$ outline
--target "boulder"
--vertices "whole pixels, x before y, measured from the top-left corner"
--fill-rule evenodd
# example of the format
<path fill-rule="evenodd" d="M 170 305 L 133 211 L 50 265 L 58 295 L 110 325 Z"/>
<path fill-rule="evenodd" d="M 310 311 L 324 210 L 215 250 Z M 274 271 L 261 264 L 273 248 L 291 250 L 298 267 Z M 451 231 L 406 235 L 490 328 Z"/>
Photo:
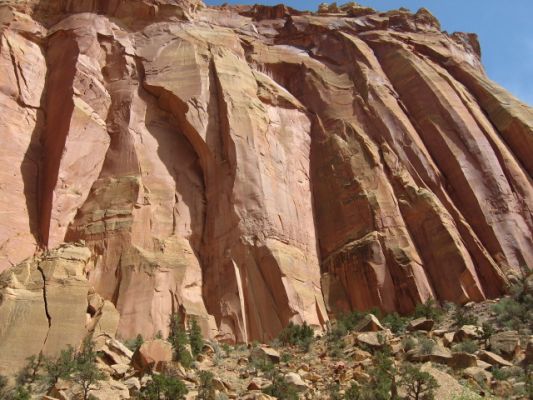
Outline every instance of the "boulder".
<path fill-rule="evenodd" d="M 436 363 L 448 365 L 451 361 L 453 357 L 451 351 L 444 347 L 439 345 L 435 345 L 431 350 L 429 354 L 423 353 L 420 348 L 420 346 L 407 352 L 406 356 L 409 361 L 416 362 L 426 362 L 430 361 Z"/>
<path fill-rule="evenodd" d="M 520 334 L 516 331 L 505 331 L 494 334 L 490 337 L 489 341 L 490 351 L 500 355 L 509 360 L 512 360 L 520 351 Z"/>
<path fill-rule="evenodd" d="M 357 343 L 360 345 L 367 346 L 373 349 L 379 349 L 383 347 L 387 343 L 389 336 L 384 332 L 367 332 L 356 335 Z"/>
<path fill-rule="evenodd" d="M 407 328 L 410 331 L 431 331 L 434 325 L 434 321 L 430 319 L 424 318 L 419 318 L 412 320 L 408 323 Z"/>
<path fill-rule="evenodd" d="M 289 385 L 296 389 L 296 391 L 300 392 L 304 391 L 308 389 L 308 385 L 304 381 L 299 374 L 292 372 L 288 372 L 290 373 L 285 374 L 285 379 L 288 385 Z"/>
<path fill-rule="evenodd" d="M 163 364 L 171 362 L 173 357 L 173 350 L 170 343 L 160 339 L 153 340 L 144 342 L 134 354 L 132 360 L 133 365 L 136 369 L 142 371 L 162 369 Z"/>
<path fill-rule="evenodd" d="M 492 374 L 484 369 L 476 366 L 472 366 L 464 369 L 462 373 L 465 378 L 471 378 L 479 384 L 485 386 L 489 386 L 492 380 Z"/>
<path fill-rule="evenodd" d="M 267 360 L 273 363 L 279 363 L 281 358 L 279 352 L 274 349 L 270 347 L 262 346 L 258 346 L 253 348 L 250 354 L 249 358 L 252 360 Z"/>
<path fill-rule="evenodd" d="M 465 325 L 458 329 L 455 333 L 453 339 L 454 342 L 461 342 L 465 340 L 466 339 L 474 340 L 479 339 L 483 331 L 482 328 L 474 325 Z"/>
<path fill-rule="evenodd" d="M 524 363 L 529 364 L 533 364 L 533 336 L 530 336 L 526 346 Z"/>
<path fill-rule="evenodd" d="M 455 369 L 463 369 L 471 367 L 477 367 L 477 358 L 475 355 L 464 352 L 453 352 L 451 358 L 448 362 L 449 366 Z"/>
<path fill-rule="evenodd" d="M 381 324 L 377 317 L 372 314 L 367 314 L 357 323 L 353 330 L 356 332 L 371 332 L 382 331 L 385 329 Z"/>
<path fill-rule="evenodd" d="M 503 367 L 508 366 L 512 366 L 514 365 L 510 362 L 504 359 L 500 356 L 496 354 L 489 351 L 485 351 L 481 350 L 483 351 L 479 351 L 477 355 L 479 359 L 488 363 L 494 366 Z"/>

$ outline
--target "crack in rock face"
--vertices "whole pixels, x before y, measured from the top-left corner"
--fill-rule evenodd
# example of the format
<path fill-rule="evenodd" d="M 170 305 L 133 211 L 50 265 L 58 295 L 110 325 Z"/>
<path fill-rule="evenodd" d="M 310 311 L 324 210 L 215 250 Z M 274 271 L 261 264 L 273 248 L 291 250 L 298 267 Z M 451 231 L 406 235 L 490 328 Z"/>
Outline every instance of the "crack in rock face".
<path fill-rule="evenodd" d="M 318 13 L 301 12 L 285 6 L 205 6 L 198 0 L 67 1 L 57 0 L 3 1 L 0 7 L 0 130 L 4 133 L 0 157 L 0 272 L 0 355 L 0 373 L 13 369 L 30 354 L 54 354 L 68 344 L 77 345 L 87 333 L 125 338 L 167 336 L 170 316 L 178 312 L 186 322 L 196 318 L 205 336 L 225 342 L 271 341 L 291 322 L 323 330 L 332 315 L 377 307 L 386 312 L 410 313 L 417 304 L 432 299 L 461 303 L 499 297 L 505 290 L 508 274 L 533 266 L 532 174 L 533 110 L 488 79 L 481 66 L 479 44 L 474 34 L 442 32 L 438 21 L 424 8 L 413 14 L 403 9 L 382 13 L 359 5 L 322 6 Z"/>

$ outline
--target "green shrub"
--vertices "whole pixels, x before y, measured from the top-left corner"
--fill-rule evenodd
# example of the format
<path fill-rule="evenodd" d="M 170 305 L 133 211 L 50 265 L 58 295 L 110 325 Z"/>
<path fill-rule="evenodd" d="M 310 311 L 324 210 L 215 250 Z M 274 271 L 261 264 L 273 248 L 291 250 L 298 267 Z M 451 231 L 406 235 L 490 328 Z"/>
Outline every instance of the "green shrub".
<path fill-rule="evenodd" d="M 0 375 L 0 399 L 5 397 L 7 395 L 8 389 L 8 379 L 4 376 Z"/>
<path fill-rule="evenodd" d="M 278 339 L 282 345 L 286 345 L 299 346 L 303 351 L 308 352 L 311 344 L 314 338 L 314 330 L 308 326 L 306 322 L 302 325 L 297 325 L 290 321 L 289 324 L 282 331 L 279 335 Z"/>
<path fill-rule="evenodd" d="M 200 371 L 199 374 L 200 383 L 198 391 L 198 395 L 197 400 L 215 400 L 216 393 L 213 381 L 214 377 L 213 373 L 206 371 Z"/>
<path fill-rule="evenodd" d="M 251 366 L 257 370 L 261 371 L 266 374 L 271 374 L 274 370 L 274 365 L 269 359 L 265 358 L 254 358 L 253 360 L 252 358 Z"/>
<path fill-rule="evenodd" d="M 413 337 L 409 335 L 410 336 L 405 336 L 402 340 L 401 344 L 404 351 L 407 352 L 411 350 L 416 348 L 417 344 L 417 342 Z"/>
<path fill-rule="evenodd" d="M 82 396 L 83 400 L 87 400 L 90 398 L 89 394 L 90 390 L 97 388 L 98 381 L 105 379 L 105 374 L 98 369 L 96 361 L 97 355 L 95 351 L 95 344 L 90 338 L 84 339 L 84 341 L 80 352 L 77 353 L 75 359 L 75 368 L 70 379 L 80 385 L 82 389 Z"/>
<path fill-rule="evenodd" d="M 141 390 L 140 397 L 143 400 L 173 400 L 184 399 L 188 391 L 184 383 L 176 377 L 164 374 L 156 374 L 158 375 L 153 375 L 152 380 Z"/>
<path fill-rule="evenodd" d="M 454 346 L 454 350 L 458 351 L 459 352 L 463 352 L 471 354 L 473 354 L 480 349 L 478 345 L 475 341 L 469 339 L 467 339 L 462 342 Z"/>
<path fill-rule="evenodd" d="M 42 367 L 45 373 L 39 376 L 39 380 L 48 387 L 54 386 L 58 381 L 60 379 L 69 379 L 76 370 L 77 366 L 77 356 L 73 347 L 69 345 L 66 349 L 61 351 L 59 356 L 55 359 L 46 357 L 43 356 L 41 362 Z"/>
<path fill-rule="evenodd" d="M 424 337 L 419 339 L 418 344 L 419 350 L 421 354 L 426 355 L 430 355 L 433 351 L 434 348 L 436 344 L 433 340 Z"/>
<path fill-rule="evenodd" d="M 142 345 L 144 343 L 144 339 L 142 335 L 140 334 L 138 334 L 135 339 L 129 340 L 124 342 L 125 345 L 133 352 L 137 351 Z"/>
<path fill-rule="evenodd" d="M 189 338 L 183 326 L 182 326 L 180 318 L 178 314 L 173 314 L 171 317 L 169 327 L 169 335 L 168 340 L 171 344 L 173 348 L 174 352 L 174 360 L 180 362 L 184 368 L 190 368 L 192 364 L 193 360 L 192 356 L 189 350 L 188 351 Z"/>
<path fill-rule="evenodd" d="M 340 393 L 340 385 L 337 383 L 332 383 L 328 385 L 327 390 L 329 400 L 343 400 L 343 398 Z"/>
<path fill-rule="evenodd" d="M 433 299 L 429 299 L 424 303 L 420 303 L 416 305 L 413 315 L 414 318 L 422 318 L 422 317 L 436 321 L 440 321 L 444 314 L 444 312 Z"/>
<path fill-rule="evenodd" d="M 390 400 L 395 392 L 394 378 L 396 373 L 396 370 L 389 351 L 386 350 L 377 352 L 374 356 L 374 365 L 369 371 L 370 381 L 359 387 L 357 385 L 353 384 L 347 392 L 345 398 L 352 400 Z"/>
<path fill-rule="evenodd" d="M 296 390 L 293 386 L 289 385 L 285 379 L 278 371 L 274 371 L 272 375 L 272 384 L 261 391 L 266 394 L 273 396 L 281 400 L 298 400 L 298 394 Z"/>
<path fill-rule="evenodd" d="M 454 313 L 453 312 L 454 323 L 457 327 L 461 327 L 465 325 L 478 325 L 478 318 L 470 312 L 463 307 L 459 306 L 460 307 L 456 307 Z"/>
<path fill-rule="evenodd" d="M 200 326 L 195 318 L 192 318 L 191 325 L 189 329 L 189 339 L 193 355 L 195 356 L 199 355 L 202 351 L 204 344 L 203 338 Z"/>
<path fill-rule="evenodd" d="M 433 400 L 435 395 L 435 391 L 439 386 L 436 380 L 429 373 L 421 371 L 420 368 L 414 366 L 414 365 L 407 363 L 402 366 L 400 370 L 399 377 L 398 386 L 404 388 L 407 398 L 413 400 Z"/>
<path fill-rule="evenodd" d="M 408 322 L 408 318 L 402 317 L 398 313 L 394 312 L 394 313 L 389 314 L 382 318 L 381 322 L 393 332 L 397 334 L 404 332 Z"/>
<path fill-rule="evenodd" d="M 516 279 L 509 289 L 511 297 L 502 299 L 498 303 L 494 305 L 492 309 L 496 315 L 497 321 L 502 325 L 510 329 L 519 330 L 526 329 L 530 331 L 533 330 L 533 271 L 527 270 L 527 268 L 523 267 L 520 274 Z"/>

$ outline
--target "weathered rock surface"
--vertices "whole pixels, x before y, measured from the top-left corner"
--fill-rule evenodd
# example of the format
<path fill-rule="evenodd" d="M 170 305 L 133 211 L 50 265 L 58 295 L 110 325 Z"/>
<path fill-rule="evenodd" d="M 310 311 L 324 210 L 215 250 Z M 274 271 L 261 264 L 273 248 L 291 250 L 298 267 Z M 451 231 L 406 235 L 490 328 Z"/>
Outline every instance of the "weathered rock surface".
<path fill-rule="evenodd" d="M 437 20 L 425 9 L 413 14 L 403 10 L 380 13 L 358 5 L 306 14 L 283 6 L 205 7 L 200 0 L 136 0 L 124 1 L 8 0 L 0 1 L 0 127 L 4 137 L 0 155 L 0 270 L 4 270 L 0 305 L 0 345 L 9 359 L 57 349 L 56 328 L 64 332 L 60 344 L 77 342 L 87 328 L 103 335 L 153 338 L 157 332 L 167 333 L 170 313 L 198 319 L 205 335 L 228 341 L 271 340 L 290 321 L 323 328 L 330 313 L 378 307 L 386 311 L 408 312 L 429 298 L 464 303 L 501 295 L 506 283 L 505 274 L 522 266 L 533 267 L 532 183 L 533 111 L 487 78 L 480 63 L 480 49 L 475 35 L 442 33 Z M 83 240 L 82 258 L 68 259 L 69 273 L 64 285 L 54 285 L 63 272 L 63 261 L 25 261 L 40 251 Z M 35 323 L 33 346 L 17 349 L 23 337 L 12 333 L 30 318 Z M 43 286 L 47 289 L 49 317 L 44 311 Z M 96 293 L 102 301 L 86 297 Z"/>

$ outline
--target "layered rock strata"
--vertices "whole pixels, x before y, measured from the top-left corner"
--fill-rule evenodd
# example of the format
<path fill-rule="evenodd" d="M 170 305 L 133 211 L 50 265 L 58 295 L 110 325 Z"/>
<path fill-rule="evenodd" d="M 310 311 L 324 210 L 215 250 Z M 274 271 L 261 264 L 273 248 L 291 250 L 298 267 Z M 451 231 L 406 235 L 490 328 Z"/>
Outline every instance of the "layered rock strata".
<path fill-rule="evenodd" d="M 198 318 L 205 335 L 229 341 L 270 340 L 290 321 L 322 328 L 332 313 L 375 307 L 405 313 L 431 298 L 462 303 L 499 296 L 505 288 L 507 272 L 533 266 L 531 154 L 533 147 L 533 111 L 487 78 L 480 63 L 480 49 L 475 35 L 442 32 L 437 20 L 424 8 L 415 14 L 402 10 L 380 13 L 356 5 L 312 14 L 280 6 L 205 7 L 201 2 L 172 0 L 90 1 L 0 1 L 0 104 L 3 111 L 0 186 L 0 269 L 4 271 L 0 319 L 10 318 L 20 296 L 30 296 L 41 310 L 43 282 L 33 266 L 44 261 L 23 261 L 45 249 L 64 249 L 63 244 L 84 241 L 83 259 L 73 276 L 80 280 L 80 323 L 68 340 L 71 344 L 95 324 L 86 326 L 85 312 L 94 302 L 116 308 L 120 316 L 107 318 L 104 326 L 116 325 L 121 338 L 167 334 L 169 314 Z M 66 288 L 61 307 L 78 305 Z M 41 329 L 48 332 L 47 314 L 39 311 Z M 3 323 L 0 337 L 12 337 Z"/>

